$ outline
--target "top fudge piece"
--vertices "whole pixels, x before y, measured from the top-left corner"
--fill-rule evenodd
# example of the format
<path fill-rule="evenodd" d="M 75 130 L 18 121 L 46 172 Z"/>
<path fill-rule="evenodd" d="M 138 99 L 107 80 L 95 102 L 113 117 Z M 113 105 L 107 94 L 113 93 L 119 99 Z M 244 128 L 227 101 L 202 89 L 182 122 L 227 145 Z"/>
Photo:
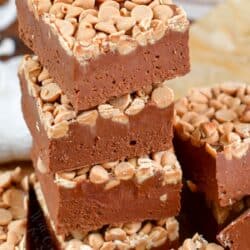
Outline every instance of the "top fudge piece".
<path fill-rule="evenodd" d="M 249 148 L 250 118 L 250 87 L 245 84 L 237 83 L 226 83 L 212 88 L 200 89 L 194 89 L 185 97 L 179 100 L 176 104 L 176 111 L 177 115 L 175 125 L 175 143 L 177 154 L 182 165 L 185 178 L 191 180 L 197 184 L 199 191 L 204 192 L 208 201 L 216 202 L 221 206 L 228 206 L 250 194 L 250 184 L 249 180 L 250 172 L 250 152 Z"/>
<path fill-rule="evenodd" d="M 116 97 L 146 88 L 167 79 L 186 74 L 189 70 L 188 31 L 189 23 L 184 11 L 167 0 L 163 1 L 156 0 L 132 1 L 103 1 L 63 0 L 59 1 L 53 0 L 42 0 L 38 1 L 32 0 L 16 0 L 17 4 L 20 36 L 24 41 L 39 57 L 42 63 L 48 70 L 50 74 L 60 86 L 69 99 L 76 111 L 88 109 L 105 102 L 112 97 Z"/>

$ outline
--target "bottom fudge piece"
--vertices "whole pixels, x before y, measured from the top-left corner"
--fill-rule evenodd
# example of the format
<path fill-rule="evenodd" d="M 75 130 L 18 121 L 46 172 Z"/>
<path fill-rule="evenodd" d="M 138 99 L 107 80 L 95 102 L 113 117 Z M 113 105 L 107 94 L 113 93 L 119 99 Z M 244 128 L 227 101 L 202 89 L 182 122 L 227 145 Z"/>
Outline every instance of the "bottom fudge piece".
<path fill-rule="evenodd" d="M 179 225 L 177 220 L 173 217 L 156 221 L 135 222 L 131 223 L 110 225 L 106 226 L 99 230 L 93 231 L 86 233 L 73 232 L 66 237 L 57 233 L 53 221 L 50 217 L 40 186 L 39 182 L 36 182 L 34 186 L 37 197 L 45 216 L 49 229 L 54 240 L 55 241 L 56 249 L 65 250 L 72 250 L 70 249 L 78 250 L 82 249 L 91 250 L 93 249 L 98 250 L 111 250 L 118 249 L 116 250 L 131 249 L 149 249 L 166 250 L 175 248 L 178 244 L 179 230 Z"/>
<path fill-rule="evenodd" d="M 224 248 L 214 243 L 209 243 L 200 235 L 196 233 L 191 239 L 186 239 L 183 244 L 179 249 L 180 250 L 223 250 Z"/>
<path fill-rule="evenodd" d="M 27 174 L 29 171 L 24 170 L 19 167 L 13 169 L 2 167 L 0 167 L 0 250 L 8 250 L 21 249 L 19 250 L 28 249 L 26 240 L 27 234 L 27 227 L 28 205 L 28 197 L 29 183 Z"/>
<path fill-rule="evenodd" d="M 39 152 L 34 147 L 32 151 L 32 157 L 37 176 L 41 186 L 51 217 L 55 223 L 56 231 L 66 236 L 70 231 L 82 231 L 86 232 L 100 228 L 108 224 L 124 223 L 130 221 L 158 220 L 162 218 L 174 217 L 179 214 L 180 206 L 180 196 L 182 185 L 182 173 L 181 168 L 172 149 L 167 151 L 160 152 L 147 156 L 126 160 L 122 160 L 88 167 L 78 170 L 53 174 L 51 173 L 46 173 L 46 167 L 39 156 Z"/>
<path fill-rule="evenodd" d="M 222 208 L 231 205 L 237 201 L 250 194 L 250 150 L 249 146 L 250 132 L 250 114 L 249 107 L 250 87 L 245 84 L 226 83 L 212 88 L 198 89 L 194 89 L 185 97 L 179 100 L 175 106 L 177 115 L 175 125 L 175 137 L 174 142 L 177 156 L 182 166 L 184 178 L 192 181 L 196 183 L 199 191 L 205 193 L 207 200 L 218 203 Z"/>
<path fill-rule="evenodd" d="M 218 241 L 225 247 L 229 248 L 231 250 L 245 250 L 250 249 L 250 209 L 249 209 L 234 221 L 228 225 L 225 229 L 223 229 L 217 237 Z"/>

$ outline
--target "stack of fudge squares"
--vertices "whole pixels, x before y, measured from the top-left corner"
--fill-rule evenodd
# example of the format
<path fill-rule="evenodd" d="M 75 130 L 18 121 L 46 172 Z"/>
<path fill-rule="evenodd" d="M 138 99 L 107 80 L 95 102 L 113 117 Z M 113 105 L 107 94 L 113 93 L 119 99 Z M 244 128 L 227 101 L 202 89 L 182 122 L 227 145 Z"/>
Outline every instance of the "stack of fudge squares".
<path fill-rule="evenodd" d="M 134 0 L 130 1 L 78 0 L 16 0 L 17 5 L 20 35 L 23 40 L 36 55 L 28 55 L 23 58 L 19 71 L 22 91 L 22 105 L 24 117 L 33 137 L 32 158 L 37 178 L 34 187 L 52 236 L 58 249 L 99 249 L 103 250 L 124 249 L 169 249 L 176 246 L 179 236 L 179 225 L 176 217 L 180 210 L 180 196 L 182 185 L 182 171 L 173 150 L 174 93 L 163 81 L 187 74 L 189 70 L 188 30 L 189 24 L 185 12 L 169 0 Z"/>

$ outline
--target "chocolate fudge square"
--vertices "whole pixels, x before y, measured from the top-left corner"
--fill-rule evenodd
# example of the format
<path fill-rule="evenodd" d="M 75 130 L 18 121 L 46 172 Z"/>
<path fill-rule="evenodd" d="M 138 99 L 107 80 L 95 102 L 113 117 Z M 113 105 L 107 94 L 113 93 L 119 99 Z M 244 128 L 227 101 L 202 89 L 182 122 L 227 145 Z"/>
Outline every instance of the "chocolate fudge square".
<path fill-rule="evenodd" d="M 101 4 L 102 1 L 54 1 L 16 0 L 17 5 L 20 36 L 28 47 L 32 49 L 69 99 L 76 111 L 85 110 L 92 108 L 113 98 L 150 87 L 154 83 L 158 83 L 175 77 L 184 75 L 189 72 L 188 28 L 189 24 L 185 12 L 175 4 L 166 4 L 162 1 L 148 1 L 138 4 L 128 1 L 106 1 Z"/>
<path fill-rule="evenodd" d="M 80 112 L 76 112 L 67 97 L 49 75 L 45 68 L 43 67 L 35 56 L 25 56 L 20 67 L 19 74 L 21 82 L 22 94 L 22 105 L 24 117 L 33 137 L 34 142 L 41 152 L 41 158 L 48 167 L 51 172 L 55 172 L 81 168 L 85 166 L 118 160 L 125 156 L 130 158 L 155 152 L 166 150 L 172 147 L 174 107 L 173 100 L 174 98 L 173 91 L 165 85 L 159 86 L 111 100 L 108 103 L 100 105 L 91 110 Z"/>
<path fill-rule="evenodd" d="M 250 195 L 250 184 L 249 180 L 250 174 L 250 151 L 249 147 L 250 131 L 250 87 L 242 83 L 226 83 L 211 88 L 197 89 L 192 90 L 187 96 L 179 100 L 175 105 L 177 115 L 175 125 L 175 137 L 174 142 L 178 158 L 182 166 L 185 179 L 192 181 L 197 185 L 198 190 L 204 193 L 208 202 L 213 202 L 222 207 L 228 206 L 240 200 L 244 197 Z"/>
<path fill-rule="evenodd" d="M 173 150 L 159 152 L 152 155 L 130 159 L 126 159 L 82 168 L 83 169 L 72 171 L 62 172 L 54 174 L 47 172 L 47 167 L 42 161 L 37 150 L 33 146 L 32 157 L 37 177 L 45 198 L 50 216 L 53 220 L 56 231 L 62 235 L 66 235 L 72 231 L 77 231 L 86 232 L 98 229 L 109 224 L 116 224 L 136 221 L 153 220 L 177 216 L 180 209 L 180 199 L 182 184 L 182 172 Z"/>

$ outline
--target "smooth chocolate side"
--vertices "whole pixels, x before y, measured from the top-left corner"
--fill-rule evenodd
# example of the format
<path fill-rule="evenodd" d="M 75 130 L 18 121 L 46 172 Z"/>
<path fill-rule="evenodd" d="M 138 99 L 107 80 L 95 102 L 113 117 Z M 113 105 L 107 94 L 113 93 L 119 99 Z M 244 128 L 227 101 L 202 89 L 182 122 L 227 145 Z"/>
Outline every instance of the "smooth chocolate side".
<path fill-rule="evenodd" d="M 59 42 L 57 35 L 53 34 L 49 25 L 40 19 L 36 19 L 34 15 L 29 9 L 27 5 L 28 1 L 16 0 L 18 12 L 19 28 L 20 36 L 27 46 L 33 50 L 39 57 L 42 63 L 48 70 L 50 74 L 66 94 L 76 110 L 85 110 L 105 102 L 113 97 L 116 97 L 139 90 L 156 83 L 179 76 L 184 75 L 190 71 L 188 40 L 189 36 L 188 29 L 184 32 L 168 31 L 164 37 L 153 45 L 149 45 L 144 47 L 140 46 L 133 52 L 127 55 L 121 55 L 118 53 L 110 53 L 100 56 L 95 60 L 90 61 L 88 65 L 81 65 L 75 57 L 66 52 Z"/>
<path fill-rule="evenodd" d="M 182 185 L 181 183 L 174 185 L 162 185 L 162 176 L 159 172 L 141 184 L 138 184 L 135 179 L 123 181 L 117 186 L 105 191 L 105 184 L 93 184 L 86 180 L 77 183 L 76 187 L 70 188 L 55 183 L 55 179 L 53 173 L 44 174 L 39 172 L 35 164 L 34 164 L 37 176 L 41 186 L 48 208 L 51 217 L 55 224 L 57 231 L 61 234 L 66 234 L 75 230 L 87 232 L 93 230 L 101 228 L 106 225 L 124 223 L 131 221 L 158 220 L 165 218 L 176 216 L 180 210 L 180 197 Z M 35 163 L 39 153 L 34 147 L 32 153 L 32 158 Z M 167 200 L 162 202 L 159 198 L 167 193 Z"/>
<path fill-rule="evenodd" d="M 193 181 L 198 187 L 199 191 L 205 193 L 208 202 L 214 202 L 219 204 L 220 206 L 225 207 L 231 205 L 235 202 L 241 200 L 245 196 L 250 195 L 250 184 L 249 180 L 250 172 L 250 150 L 248 150 L 247 154 L 240 159 L 233 158 L 232 160 L 227 160 L 223 152 L 219 152 L 215 158 L 206 151 L 205 146 L 197 147 L 192 145 L 190 141 L 184 141 L 175 133 L 174 143 L 178 160 L 179 160 L 183 170 L 184 178 Z"/>
<path fill-rule="evenodd" d="M 229 249 L 231 250 L 245 250 L 250 249 L 250 239 L 249 235 L 250 231 L 250 209 L 249 209 L 234 221 L 221 231 L 217 237 L 218 241 L 225 247 L 231 248 Z"/>
<path fill-rule="evenodd" d="M 112 161 L 126 157 L 131 158 L 155 152 L 163 151 L 172 147 L 173 129 L 173 103 L 165 109 L 160 109 L 152 102 L 147 103 L 146 106 L 140 113 L 129 118 L 129 123 L 125 125 L 108 119 L 104 119 L 98 116 L 95 127 L 92 128 L 86 125 L 82 125 L 77 122 L 70 122 L 68 136 L 57 139 L 49 139 L 39 118 L 36 103 L 36 99 L 29 95 L 27 87 L 27 83 L 22 72 L 20 76 L 22 92 L 22 105 L 24 117 L 33 137 L 35 143 L 42 153 L 41 158 L 53 173 L 54 172 L 80 168 L 86 165 L 92 165 Z"/>

